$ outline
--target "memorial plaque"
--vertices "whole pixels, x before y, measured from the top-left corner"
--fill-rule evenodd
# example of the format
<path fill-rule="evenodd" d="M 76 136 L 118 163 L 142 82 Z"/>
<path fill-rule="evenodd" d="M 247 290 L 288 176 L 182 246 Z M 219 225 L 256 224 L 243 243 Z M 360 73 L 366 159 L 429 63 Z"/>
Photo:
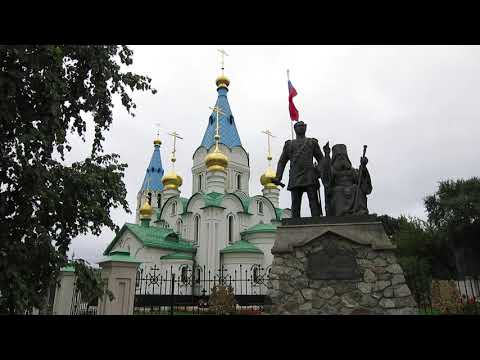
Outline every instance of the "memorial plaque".
<path fill-rule="evenodd" d="M 355 280 L 361 278 L 361 275 L 354 255 L 349 251 L 330 246 L 326 249 L 309 255 L 307 259 L 307 274 L 310 279 L 317 280 Z"/>

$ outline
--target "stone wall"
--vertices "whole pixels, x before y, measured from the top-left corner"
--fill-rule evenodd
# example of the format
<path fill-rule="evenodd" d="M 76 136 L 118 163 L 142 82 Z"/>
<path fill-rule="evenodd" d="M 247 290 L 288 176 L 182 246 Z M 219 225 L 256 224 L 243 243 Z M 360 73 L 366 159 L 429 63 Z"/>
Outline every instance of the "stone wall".
<path fill-rule="evenodd" d="M 389 249 L 380 250 L 374 249 L 369 245 L 363 245 L 329 232 L 287 253 L 275 254 L 271 270 L 268 294 L 273 304 L 268 312 L 275 314 L 403 314 L 417 314 L 416 304 L 406 283 L 402 269 L 397 262 L 393 250 Z M 317 280 L 312 279 L 308 272 L 308 255 L 320 252 L 331 246 L 346 251 L 354 256 L 357 268 L 358 276 L 356 280 L 335 280 L 331 279 Z"/>

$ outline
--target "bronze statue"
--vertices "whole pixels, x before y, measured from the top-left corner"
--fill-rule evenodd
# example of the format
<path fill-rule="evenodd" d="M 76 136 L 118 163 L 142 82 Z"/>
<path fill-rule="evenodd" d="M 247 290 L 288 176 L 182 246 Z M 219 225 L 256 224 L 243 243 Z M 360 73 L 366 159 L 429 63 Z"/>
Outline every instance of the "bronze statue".
<path fill-rule="evenodd" d="M 301 202 L 303 193 L 307 192 L 312 217 L 313 216 L 321 216 L 322 212 L 319 194 L 320 183 L 319 183 L 317 170 L 313 163 L 313 157 L 317 160 L 320 169 L 326 166 L 322 163 L 324 158 L 319 146 L 317 139 L 305 137 L 306 129 L 307 125 L 303 121 L 295 122 L 294 128 L 296 135 L 296 139 L 292 140 L 287 140 L 284 145 L 283 151 L 278 162 L 276 177 L 273 182 L 278 185 L 283 185 L 281 181 L 285 167 L 287 162 L 290 161 L 290 165 L 289 180 L 287 189 L 291 192 L 292 204 L 292 217 L 296 218 L 300 217 Z"/>
<path fill-rule="evenodd" d="M 328 143 L 324 148 L 326 160 L 317 166 L 317 173 L 322 179 L 325 188 L 326 208 L 326 216 L 332 216 L 355 215 L 364 215 L 368 214 L 367 199 L 367 195 L 371 193 L 372 189 L 371 179 L 367 167 L 368 160 L 365 156 L 366 148 L 366 144 L 364 147 L 363 155 L 360 159 L 360 167 L 358 170 L 353 168 L 348 156 L 346 144 L 337 144 L 332 147 L 332 158 L 330 161 L 330 150 Z"/>

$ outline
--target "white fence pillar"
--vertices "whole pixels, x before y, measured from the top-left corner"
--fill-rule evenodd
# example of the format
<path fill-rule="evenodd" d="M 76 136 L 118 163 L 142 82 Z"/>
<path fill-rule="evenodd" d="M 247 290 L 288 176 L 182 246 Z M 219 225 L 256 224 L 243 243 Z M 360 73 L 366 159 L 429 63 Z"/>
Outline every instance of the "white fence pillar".
<path fill-rule="evenodd" d="M 132 257 L 128 250 L 118 250 L 110 253 L 109 257 L 98 263 L 102 269 L 102 279 L 106 280 L 108 289 L 112 292 L 115 298 L 111 302 L 107 295 L 100 299 L 98 305 L 98 315 L 132 315 L 134 307 L 135 287 L 137 269 L 141 262 Z"/>
<path fill-rule="evenodd" d="M 61 269 L 60 272 L 59 283 L 56 290 L 53 308 L 53 315 L 70 315 L 73 294 L 74 290 L 75 276 L 75 270 L 73 266 L 69 266 Z"/>

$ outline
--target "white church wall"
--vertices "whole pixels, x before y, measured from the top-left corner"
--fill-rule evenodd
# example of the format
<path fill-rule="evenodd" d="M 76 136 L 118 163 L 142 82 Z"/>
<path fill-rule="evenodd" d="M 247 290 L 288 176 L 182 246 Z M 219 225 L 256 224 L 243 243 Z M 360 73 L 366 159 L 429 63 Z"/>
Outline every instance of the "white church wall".
<path fill-rule="evenodd" d="M 229 163 L 227 170 L 226 188 L 227 192 L 235 192 L 238 188 L 237 175 L 240 175 L 240 190 L 241 190 L 248 194 L 249 192 L 249 185 L 250 171 L 248 163 L 248 156 L 242 148 L 238 147 L 231 149 L 222 144 L 218 144 L 220 149 L 229 159 Z M 200 179 L 202 183 L 201 191 L 206 191 L 206 166 L 204 161 L 207 154 L 206 148 L 201 147 L 196 150 L 193 156 L 192 177 L 192 193 L 196 193 L 200 190 L 199 185 Z M 213 152 L 214 146 L 209 149 L 209 152 Z"/>
<path fill-rule="evenodd" d="M 274 244 L 276 236 L 276 233 L 257 233 L 246 236 L 245 239 L 252 244 L 258 247 L 264 254 L 262 266 L 266 268 L 272 264 L 273 260 L 273 256 L 271 250 Z"/>
<path fill-rule="evenodd" d="M 269 200 L 264 197 L 260 195 L 255 195 L 252 200 L 249 207 L 249 212 L 254 214 L 254 218 L 252 219 L 256 221 L 252 225 L 258 224 L 261 221 L 266 224 L 270 224 L 272 220 L 276 219 L 276 215 L 275 210 L 272 204 Z M 261 210 L 259 203 L 261 203 Z"/>

